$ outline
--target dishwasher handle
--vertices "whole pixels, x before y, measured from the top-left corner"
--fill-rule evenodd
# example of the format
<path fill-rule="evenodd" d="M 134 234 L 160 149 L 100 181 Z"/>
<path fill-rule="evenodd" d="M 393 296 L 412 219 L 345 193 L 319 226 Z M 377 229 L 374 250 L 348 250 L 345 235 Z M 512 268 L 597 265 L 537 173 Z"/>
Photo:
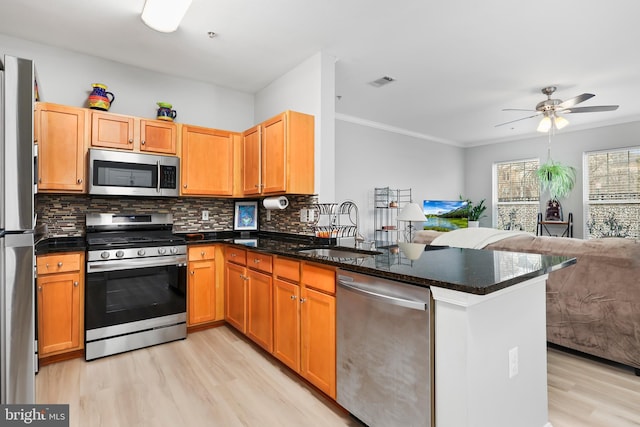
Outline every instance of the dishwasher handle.
<path fill-rule="evenodd" d="M 348 290 L 382 302 L 407 308 L 417 310 L 424 311 L 428 311 L 428 302 L 411 300 L 375 292 L 372 290 L 357 286 L 357 282 L 349 283 L 338 278 L 338 285 Z"/>

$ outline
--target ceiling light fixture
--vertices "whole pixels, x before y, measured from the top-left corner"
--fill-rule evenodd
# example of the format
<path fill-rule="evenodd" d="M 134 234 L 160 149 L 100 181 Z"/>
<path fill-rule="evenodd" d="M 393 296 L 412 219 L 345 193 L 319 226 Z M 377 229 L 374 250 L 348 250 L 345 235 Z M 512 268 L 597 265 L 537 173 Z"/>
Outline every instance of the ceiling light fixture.
<path fill-rule="evenodd" d="M 558 115 L 553 112 L 545 112 L 544 116 L 537 127 L 537 131 L 544 133 L 549 132 L 552 128 L 559 130 L 567 126 L 570 122 L 563 117 Z"/>
<path fill-rule="evenodd" d="M 147 26 L 157 31 L 167 33 L 176 31 L 192 2 L 192 0 L 145 0 L 141 18 Z"/>

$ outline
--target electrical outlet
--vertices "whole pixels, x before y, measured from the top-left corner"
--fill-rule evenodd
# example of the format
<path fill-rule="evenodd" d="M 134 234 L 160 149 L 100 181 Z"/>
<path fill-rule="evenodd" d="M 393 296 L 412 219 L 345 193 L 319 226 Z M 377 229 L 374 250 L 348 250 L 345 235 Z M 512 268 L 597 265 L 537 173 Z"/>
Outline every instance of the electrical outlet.
<path fill-rule="evenodd" d="M 308 222 L 313 222 L 315 219 L 315 213 L 314 209 L 309 209 L 307 210 L 308 214 Z"/>
<path fill-rule="evenodd" d="M 208 221 L 209 219 L 209 211 L 207 210 L 203 210 L 202 213 L 202 220 L 204 221 Z"/>
<path fill-rule="evenodd" d="M 509 377 L 510 379 L 518 375 L 519 368 L 518 353 L 518 348 L 517 346 L 509 350 L 508 354 L 509 362 Z"/>
<path fill-rule="evenodd" d="M 300 222 L 306 223 L 308 221 L 307 218 L 307 209 L 303 208 L 301 209 L 300 210 Z"/>

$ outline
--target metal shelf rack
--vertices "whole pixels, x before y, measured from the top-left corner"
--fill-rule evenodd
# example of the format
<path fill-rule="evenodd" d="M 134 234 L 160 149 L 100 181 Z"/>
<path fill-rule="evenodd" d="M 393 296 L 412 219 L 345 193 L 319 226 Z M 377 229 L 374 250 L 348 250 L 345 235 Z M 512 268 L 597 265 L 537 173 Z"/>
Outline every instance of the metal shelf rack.
<path fill-rule="evenodd" d="M 388 187 L 374 188 L 374 239 L 376 243 L 376 247 L 384 247 L 397 244 L 400 230 L 400 224 L 397 219 L 399 211 L 408 203 L 412 201 L 412 189 L 392 189 Z"/>

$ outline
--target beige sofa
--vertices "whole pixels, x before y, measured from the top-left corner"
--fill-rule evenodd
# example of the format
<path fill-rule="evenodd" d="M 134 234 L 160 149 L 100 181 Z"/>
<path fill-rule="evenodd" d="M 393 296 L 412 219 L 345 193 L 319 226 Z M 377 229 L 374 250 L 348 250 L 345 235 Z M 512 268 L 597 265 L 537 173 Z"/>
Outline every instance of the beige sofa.
<path fill-rule="evenodd" d="M 483 249 L 512 251 L 577 257 L 577 264 L 551 273 L 547 282 L 547 338 L 549 342 L 633 367 L 636 375 L 640 375 L 640 241 L 620 238 L 608 238 L 585 240 L 570 238 L 539 236 L 515 232 L 486 245 Z M 414 241 L 429 244 L 442 233 L 424 230 L 417 233 Z"/>

